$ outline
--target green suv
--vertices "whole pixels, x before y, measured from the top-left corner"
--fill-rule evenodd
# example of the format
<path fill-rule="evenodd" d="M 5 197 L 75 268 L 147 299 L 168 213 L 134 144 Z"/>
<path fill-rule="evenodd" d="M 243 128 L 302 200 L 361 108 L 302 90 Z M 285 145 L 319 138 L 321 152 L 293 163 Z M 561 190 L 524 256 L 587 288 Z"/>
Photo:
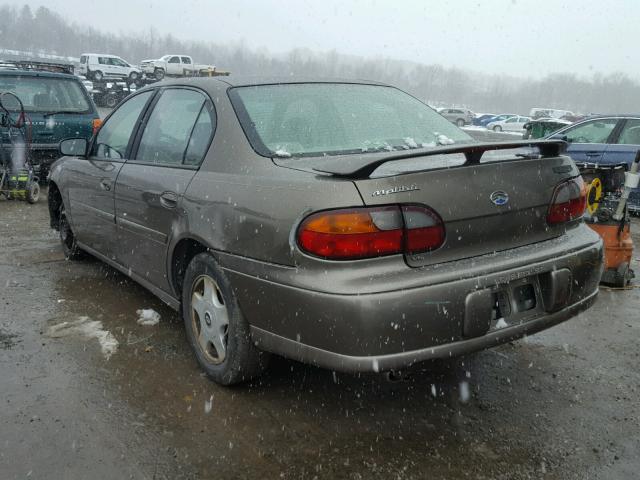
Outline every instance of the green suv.
<path fill-rule="evenodd" d="M 61 140 L 71 137 L 90 138 L 100 125 L 100 119 L 95 106 L 84 86 L 78 77 L 70 74 L 49 72 L 12 66 L 4 63 L 0 68 L 0 92 L 10 92 L 18 96 L 23 103 L 26 115 L 27 139 L 30 148 L 32 165 L 42 180 L 46 178 L 51 164 L 59 157 L 58 145 Z M 0 141 L 3 147 L 7 147 L 9 143 L 8 133 L 0 130 Z M 7 149 L 0 148 L 0 152 Z"/>

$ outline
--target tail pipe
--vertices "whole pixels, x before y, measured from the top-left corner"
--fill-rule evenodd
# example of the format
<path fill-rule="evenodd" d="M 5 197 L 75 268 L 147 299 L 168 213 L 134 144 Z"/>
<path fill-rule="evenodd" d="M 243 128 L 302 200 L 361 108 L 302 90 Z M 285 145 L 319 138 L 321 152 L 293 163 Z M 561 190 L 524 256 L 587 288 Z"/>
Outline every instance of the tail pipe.
<path fill-rule="evenodd" d="M 640 168 L 640 150 L 638 150 L 635 158 L 631 165 L 630 170 L 625 173 L 625 180 L 624 187 L 616 212 L 613 217 L 615 220 L 620 221 L 624 218 L 624 214 L 627 201 L 632 190 L 639 187 L 640 181 L 640 173 L 638 173 Z"/>

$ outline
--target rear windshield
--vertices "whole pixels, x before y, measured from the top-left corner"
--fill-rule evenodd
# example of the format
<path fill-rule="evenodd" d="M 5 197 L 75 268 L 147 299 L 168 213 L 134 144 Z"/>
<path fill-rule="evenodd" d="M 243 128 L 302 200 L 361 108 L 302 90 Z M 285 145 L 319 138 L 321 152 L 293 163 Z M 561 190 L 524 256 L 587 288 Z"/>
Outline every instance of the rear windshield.
<path fill-rule="evenodd" d="M 57 112 L 88 113 L 92 110 L 79 82 L 71 79 L 43 77 L 21 76 L 9 76 L 1 75 L 0 80 L 0 92 L 8 91 L 15 94 L 22 102 L 26 112 Z"/>
<path fill-rule="evenodd" d="M 426 105 L 402 91 L 391 87 L 370 85 L 327 83 L 307 83 L 237 87 L 230 90 L 230 97 L 249 140 L 256 151 L 264 156 L 311 156 L 349 154 L 383 151 L 397 151 L 473 142 L 472 138 Z"/>

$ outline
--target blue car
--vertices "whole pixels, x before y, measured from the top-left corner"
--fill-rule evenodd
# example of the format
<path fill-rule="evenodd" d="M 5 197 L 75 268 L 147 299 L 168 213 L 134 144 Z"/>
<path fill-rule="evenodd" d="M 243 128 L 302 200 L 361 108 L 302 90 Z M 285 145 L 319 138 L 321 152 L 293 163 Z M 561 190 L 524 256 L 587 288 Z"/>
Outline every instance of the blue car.
<path fill-rule="evenodd" d="M 496 116 L 495 114 L 477 114 L 477 116 L 473 119 L 472 124 L 472 125 L 479 126 L 483 126 L 482 121 L 488 119 L 492 118 Z"/>
<path fill-rule="evenodd" d="M 569 145 L 566 153 L 577 163 L 610 164 L 619 164 L 624 163 L 630 166 L 640 148 L 640 115 L 611 115 L 594 117 L 578 122 L 559 130 L 547 138 L 554 139 L 561 139 L 567 141 Z M 640 213 L 640 189 L 636 189 L 631 194 L 628 207 L 631 212 Z"/>
<path fill-rule="evenodd" d="M 484 126 L 485 127 L 490 123 L 496 121 L 500 121 L 505 120 L 511 117 L 516 116 L 516 114 L 502 114 L 494 116 L 492 116 L 484 119 L 479 122 L 480 126 Z"/>

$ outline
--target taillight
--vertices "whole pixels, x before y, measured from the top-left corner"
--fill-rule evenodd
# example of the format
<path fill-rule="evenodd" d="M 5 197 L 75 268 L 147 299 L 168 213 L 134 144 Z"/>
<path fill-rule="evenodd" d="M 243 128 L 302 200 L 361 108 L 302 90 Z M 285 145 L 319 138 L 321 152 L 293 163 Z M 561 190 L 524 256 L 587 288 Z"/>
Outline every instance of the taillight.
<path fill-rule="evenodd" d="M 333 210 L 312 214 L 301 223 L 297 233 L 297 240 L 301 249 L 307 253 L 324 258 L 338 260 L 369 258 L 401 253 L 416 253 L 432 250 L 442 245 L 445 235 L 443 222 L 436 213 L 426 207 L 412 206 L 395 206 Z"/>
<path fill-rule="evenodd" d="M 92 133 L 94 136 L 102 124 L 102 120 L 100 119 L 93 119 L 92 126 Z"/>
<path fill-rule="evenodd" d="M 557 185 L 554 191 L 547 215 L 547 223 L 552 224 L 564 223 L 581 217 L 584 213 L 586 206 L 586 189 L 582 177 L 576 177 L 563 182 Z"/>
<path fill-rule="evenodd" d="M 439 247 L 444 243 L 445 237 L 445 231 L 443 221 L 436 212 L 425 207 L 412 205 L 402 207 L 403 214 L 406 232 L 406 253 L 413 254 L 425 252 L 433 250 Z"/>

